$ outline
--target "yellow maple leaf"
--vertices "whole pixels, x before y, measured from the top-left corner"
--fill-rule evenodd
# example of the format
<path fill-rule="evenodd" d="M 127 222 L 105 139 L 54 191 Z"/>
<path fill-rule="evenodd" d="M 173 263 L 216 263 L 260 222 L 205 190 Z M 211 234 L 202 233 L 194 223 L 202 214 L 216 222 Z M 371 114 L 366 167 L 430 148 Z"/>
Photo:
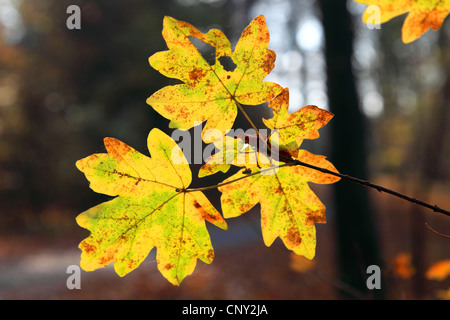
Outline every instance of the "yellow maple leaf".
<path fill-rule="evenodd" d="M 224 140 L 216 141 L 215 145 L 219 150 L 216 154 L 208 158 L 205 165 L 199 171 L 199 176 L 205 176 L 219 171 L 227 172 L 231 165 L 246 167 L 222 182 L 217 189 L 222 192 L 221 201 L 223 214 L 225 218 L 237 217 L 247 212 L 258 203 L 261 205 L 261 226 L 264 243 L 269 247 L 277 237 L 281 238 L 287 248 L 311 260 L 315 256 L 316 240 L 315 223 L 325 223 L 325 207 L 310 188 L 308 183 L 329 184 L 338 181 L 339 177 L 294 163 L 298 161 L 335 172 L 336 168 L 323 156 L 313 154 L 305 150 L 297 150 L 303 139 L 313 139 L 319 136 L 318 129 L 325 125 L 331 118 L 331 114 L 316 107 L 307 107 L 292 113 L 288 113 L 288 89 L 271 101 L 270 105 L 274 111 L 274 117 L 264 122 L 273 129 L 280 138 L 277 146 L 282 151 L 288 151 L 287 158 L 273 159 L 273 153 L 261 152 L 261 145 L 248 145 L 241 139 L 225 136 Z M 223 150 L 227 145 L 231 148 Z M 290 147 L 282 150 L 286 146 Z"/>
<path fill-rule="evenodd" d="M 378 6 L 380 10 L 380 23 L 386 22 L 395 17 L 403 14 L 409 12 L 404 22 L 402 29 L 402 39 L 404 43 L 409 43 L 414 41 L 424 34 L 427 30 L 431 29 L 435 30 L 439 29 L 450 11 L 450 0 L 354 0 L 357 2 L 369 5 L 363 15 L 363 20 L 366 24 L 373 14 L 373 12 L 370 7 L 372 4 Z"/>
<path fill-rule="evenodd" d="M 269 33 L 263 16 L 257 16 L 243 32 L 233 52 L 230 42 L 219 29 L 211 29 L 205 35 L 190 24 L 165 16 L 163 24 L 163 35 L 169 50 L 156 53 L 149 58 L 151 66 L 168 77 L 179 79 L 185 83 L 165 87 L 156 92 L 146 100 L 163 117 L 171 120 L 169 127 L 186 130 L 202 122 L 206 121 L 203 133 L 212 128 L 225 133 L 231 129 L 237 115 L 238 104 L 251 105 L 256 105 L 269 101 L 280 93 L 282 89 L 278 84 L 262 81 L 271 71 L 274 67 L 275 53 L 268 49 Z M 188 37 L 195 37 L 215 48 L 215 62 L 212 66 L 206 61 Z M 226 60 L 235 66 L 234 68 L 226 67 Z M 205 142 L 213 142 L 204 137 Z"/>
<path fill-rule="evenodd" d="M 172 284 L 179 285 L 184 278 L 193 272 L 198 258 L 207 263 L 212 263 L 214 254 L 208 231 L 205 225 L 206 220 L 223 229 L 227 228 L 226 222 L 202 192 L 189 192 L 187 189 L 193 176 L 181 150 L 171 138 L 158 129 L 153 129 L 148 136 L 148 148 L 151 154 L 151 158 L 140 153 L 117 139 L 105 138 L 105 146 L 108 153 L 94 154 L 78 161 L 75 166 L 85 174 L 90 183 L 90 187 L 96 192 L 116 197 L 111 200 L 98 205 L 80 214 L 76 220 L 80 226 L 91 231 L 91 235 L 82 241 L 79 246 L 82 251 L 80 266 L 86 271 L 92 271 L 114 262 L 115 271 L 122 277 L 139 266 L 153 248 L 157 248 L 157 258 L 158 269 Z M 173 152 L 185 160 L 176 164 L 171 160 Z"/>
<path fill-rule="evenodd" d="M 325 223 L 325 207 L 310 188 L 308 183 L 326 184 L 333 183 L 339 180 L 336 176 L 324 173 L 298 165 L 284 165 L 280 163 L 266 168 L 253 170 L 251 175 L 242 170 L 225 180 L 218 190 L 222 192 L 221 201 L 223 213 L 225 218 L 237 217 L 247 212 L 259 202 L 261 206 L 261 225 L 264 243 L 269 247 L 277 237 L 281 238 L 287 248 L 311 260 L 315 255 L 316 240 L 315 223 Z M 294 159 L 332 171 L 337 172 L 333 165 L 322 156 L 312 154 L 305 150 L 299 150 L 298 155 Z M 238 179 L 239 183 L 227 183 Z"/>
<path fill-rule="evenodd" d="M 309 105 L 289 114 L 289 88 L 284 88 L 282 92 L 274 99 L 269 103 L 269 107 L 273 109 L 273 117 L 269 119 L 263 119 L 264 124 L 269 128 L 274 130 L 272 139 L 277 145 L 270 146 L 277 149 L 280 153 L 283 151 L 295 157 L 304 139 L 315 139 L 319 137 L 318 129 L 322 128 L 333 118 L 333 114 L 314 105 Z"/>

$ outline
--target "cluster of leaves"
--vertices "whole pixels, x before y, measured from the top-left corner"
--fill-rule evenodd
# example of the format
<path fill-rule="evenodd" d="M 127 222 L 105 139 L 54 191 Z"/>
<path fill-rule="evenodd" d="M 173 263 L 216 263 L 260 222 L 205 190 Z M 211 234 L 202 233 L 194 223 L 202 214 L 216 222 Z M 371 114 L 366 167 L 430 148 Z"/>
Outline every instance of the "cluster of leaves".
<path fill-rule="evenodd" d="M 243 168 L 218 185 L 202 188 L 190 188 L 192 173 L 181 149 L 170 137 L 158 129 L 152 129 L 148 136 L 149 158 L 122 142 L 109 137 L 104 140 L 107 153 L 94 154 L 77 162 L 77 166 L 85 175 L 94 191 L 115 197 L 80 214 L 77 218 L 78 225 L 91 231 L 91 235 L 80 243 L 82 268 L 89 272 L 113 262 L 117 273 L 122 277 L 139 266 L 152 249 L 156 247 L 158 269 L 172 284 L 179 285 L 184 278 L 193 272 L 197 259 L 211 264 L 214 253 L 205 220 L 222 229 L 228 228 L 225 219 L 244 214 L 257 204 L 261 203 L 261 225 L 264 242 L 269 247 L 277 237 L 281 238 L 287 248 L 312 260 L 315 254 L 316 240 L 314 223 L 325 223 L 325 207 L 308 186 L 308 182 L 323 184 L 337 182 L 338 177 L 298 165 L 298 161 L 338 172 L 325 158 L 299 149 L 303 139 L 317 139 L 319 129 L 329 121 L 333 115 L 314 106 L 307 106 L 293 113 L 288 112 L 289 91 L 274 83 L 262 81 L 274 67 L 275 53 L 268 49 L 269 33 L 263 16 L 257 16 L 243 32 L 233 51 L 230 42 L 220 30 L 213 29 L 204 35 L 190 24 L 166 16 L 163 23 L 163 35 L 169 50 L 157 53 L 149 58 L 151 66 L 166 76 L 182 80 L 183 84 L 164 87 L 152 95 L 147 101 L 160 114 L 171 120 L 169 127 L 186 130 L 206 120 L 202 138 L 207 143 L 213 143 L 218 150 L 200 170 L 199 177 L 226 171 L 233 165 Z M 250 120 L 241 105 L 258 105 L 269 101 L 274 117 L 263 121 L 269 129 L 273 129 L 270 140 L 258 135 L 257 140 L 266 145 L 265 152 L 254 143 L 248 143 L 247 137 L 234 137 L 225 134 L 232 128 L 239 109 Z M 191 37 L 197 38 L 215 48 L 215 63 L 210 65 L 199 52 L 192 42 Z M 222 216 L 201 191 L 215 187 L 222 193 L 221 200 Z"/>
<path fill-rule="evenodd" d="M 373 5 L 378 6 L 380 15 L 380 23 L 385 23 L 393 18 L 403 14 L 408 13 L 402 28 L 402 39 L 404 43 L 409 43 L 414 41 L 424 34 L 427 30 L 431 29 L 436 30 L 440 28 L 450 11 L 450 0 L 365 0 L 354 0 L 357 2 L 369 5 L 363 15 L 363 20 L 366 24 L 373 14 L 371 7 Z"/>

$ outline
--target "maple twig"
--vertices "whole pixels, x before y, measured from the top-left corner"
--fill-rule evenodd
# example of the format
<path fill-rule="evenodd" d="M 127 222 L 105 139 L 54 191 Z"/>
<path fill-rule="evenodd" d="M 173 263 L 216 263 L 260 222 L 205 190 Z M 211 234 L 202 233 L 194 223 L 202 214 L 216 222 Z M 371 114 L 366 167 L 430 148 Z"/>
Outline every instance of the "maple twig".
<path fill-rule="evenodd" d="M 249 177 L 255 175 L 260 174 L 266 171 L 275 170 L 286 166 L 290 166 L 293 164 L 291 163 L 285 163 L 283 164 L 278 166 L 274 166 L 251 173 L 247 174 L 244 176 L 237 178 L 236 179 L 224 182 L 211 186 L 195 188 L 188 188 L 180 191 L 184 192 L 188 192 L 205 191 L 215 189 L 225 185 L 230 184 Z"/>
<path fill-rule="evenodd" d="M 368 187 L 375 189 L 380 192 L 384 192 L 408 201 L 422 206 L 445 215 L 450 216 L 450 212 L 441 208 L 436 205 L 433 205 L 423 201 L 406 195 L 401 193 L 370 182 L 366 180 L 359 179 L 348 175 L 342 174 L 323 168 L 319 167 L 297 160 L 279 154 L 279 157 L 285 160 L 289 160 L 291 165 L 295 164 L 310 168 L 318 171 L 336 176 L 343 180 L 359 184 Z M 259 131 L 256 127 L 252 121 L 243 109 L 241 105 L 235 100 L 235 102 L 242 113 L 250 124 L 255 130 L 258 136 L 259 140 L 263 141 L 268 149 L 267 150 L 271 151 L 270 147 L 264 139 L 260 135 Z"/>
<path fill-rule="evenodd" d="M 343 180 L 356 183 L 368 187 L 375 189 L 380 192 L 384 192 L 390 194 L 408 201 L 422 206 L 437 212 L 450 216 L 450 212 L 441 208 L 436 205 L 433 205 L 423 201 L 406 195 L 379 185 L 377 185 L 366 180 L 359 179 L 348 175 L 342 174 L 309 164 L 298 160 L 290 162 L 296 164 L 306 167 L 328 174 L 330 174 L 339 177 Z M 281 154 L 279 158 L 284 158 Z"/>
<path fill-rule="evenodd" d="M 436 205 L 432 205 L 423 201 L 414 198 L 403 194 L 399 192 L 377 185 L 366 180 L 362 180 L 348 175 L 342 174 L 323 168 L 319 167 L 297 160 L 288 159 L 292 161 L 281 165 L 276 167 L 272 167 L 248 174 L 239 178 L 212 186 L 197 188 L 189 188 L 182 191 L 187 192 L 203 191 L 215 189 L 222 186 L 233 183 L 251 176 L 267 171 L 272 170 L 286 166 L 299 165 L 313 169 L 321 172 L 339 177 L 343 180 L 356 183 L 375 189 L 380 192 L 384 192 L 395 196 L 419 205 L 426 207 L 434 211 L 450 216 L 450 212 L 441 208 Z M 427 227 L 433 231 L 435 231 L 428 226 Z M 441 235 L 445 237 L 450 237 L 450 236 Z M 438 232 L 434 232 L 438 234 Z"/>
<path fill-rule="evenodd" d="M 234 97 L 234 102 L 235 102 L 238 108 L 241 112 L 252 127 L 254 129 L 257 134 L 258 138 L 260 138 L 262 140 L 260 136 L 259 129 L 255 126 L 253 122 L 249 117 L 248 115 L 240 104 L 239 101 L 238 103 Z"/>
<path fill-rule="evenodd" d="M 438 232 L 429 226 L 428 223 L 425 223 L 425 226 L 434 233 L 442 237 L 446 238 L 450 238 L 450 235 L 446 235 Z"/>

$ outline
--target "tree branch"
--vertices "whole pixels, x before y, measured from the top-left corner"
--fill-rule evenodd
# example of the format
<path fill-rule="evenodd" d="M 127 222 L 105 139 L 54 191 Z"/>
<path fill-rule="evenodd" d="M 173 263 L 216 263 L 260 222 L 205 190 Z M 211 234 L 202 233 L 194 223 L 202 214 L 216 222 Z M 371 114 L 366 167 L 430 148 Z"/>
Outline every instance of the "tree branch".
<path fill-rule="evenodd" d="M 450 216 L 450 212 L 439 207 L 420 200 L 406 195 L 379 185 L 377 185 L 366 180 L 362 180 L 354 177 L 343 174 L 338 173 L 303 162 L 295 159 L 292 163 L 313 169 L 324 173 L 333 175 L 339 177 L 343 180 L 350 182 L 356 183 L 361 185 L 375 189 L 380 192 L 387 193 L 397 197 L 408 201 L 422 206 L 445 215 Z M 284 158 L 281 154 L 279 158 Z"/>
<path fill-rule="evenodd" d="M 294 159 L 279 154 L 279 159 L 289 160 L 291 165 L 300 165 L 306 167 L 325 173 L 333 175 L 339 177 L 343 180 L 350 182 L 356 183 L 370 188 L 376 189 L 377 191 L 387 193 L 410 202 L 427 208 L 445 215 L 450 216 L 450 212 L 441 208 L 436 205 L 433 205 L 418 199 L 414 198 L 393 190 L 377 185 L 366 180 L 362 180 L 354 177 L 343 174 L 338 173 L 322 168 Z M 236 104 L 247 120 L 250 124 L 255 130 L 258 136 L 259 140 L 265 143 L 266 147 L 270 152 L 270 147 L 264 139 L 260 136 L 259 131 L 244 110 L 240 104 L 234 99 Z"/>
<path fill-rule="evenodd" d="M 446 238 L 450 238 L 450 235 L 443 234 L 438 232 L 429 226 L 428 223 L 425 223 L 425 226 L 434 233 L 442 237 Z"/>

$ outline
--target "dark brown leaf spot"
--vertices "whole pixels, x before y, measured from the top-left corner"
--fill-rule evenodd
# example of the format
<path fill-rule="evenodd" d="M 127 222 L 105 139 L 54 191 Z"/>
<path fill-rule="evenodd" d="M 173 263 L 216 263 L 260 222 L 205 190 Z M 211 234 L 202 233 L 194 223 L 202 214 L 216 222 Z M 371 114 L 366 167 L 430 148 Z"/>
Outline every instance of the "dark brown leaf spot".
<path fill-rule="evenodd" d="M 286 236 L 287 240 L 295 246 L 299 246 L 300 245 L 302 240 L 296 228 L 291 228 L 287 230 L 287 232 Z"/>
<path fill-rule="evenodd" d="M 99 263 L 102 265 L 106 265 L 113 260 L 113 256 L 104 256 L 99 259 Z"/>
<path fill-rule="evenodd" d="M 175 265 L 169 263 L 165 265 L 164 268 L 164 269 L 169 270 L 173 268 L 174 266 Z"/>
<path fill-rule="evenodd" d="M 306 225 L 313 225 L 316 223 L 325 223 L 326 221 L 324 214 L 321 212 L 308 212 L 308 214 L 307 218 L 305 222 Z"/>
<path fill-rule="evenodd" d="M 206 73 L 207 72 L 201 69 L 196 68 L 189 72 L 189 78 L 194 81 L 197 81 L 205 76 Z"/>
<path fill-rule="evenodd" d="M 199 208 L 202 206 L 196 201 L 195 200 L 193 204 L 195 208 Z"/>
<path fill-rule="evenodd" d="M 90 244 L 86 242 L 82 242 L 80 246 L 81 250 L 82 250 L 88 254 L 93 254 L 98 249 L 95 246 Z"/>
<path fill-rule="evenodd" d="M 208 250 L 207 258 L 210 262 L 211 261 L 214 259 L 214 250 Z"/>

